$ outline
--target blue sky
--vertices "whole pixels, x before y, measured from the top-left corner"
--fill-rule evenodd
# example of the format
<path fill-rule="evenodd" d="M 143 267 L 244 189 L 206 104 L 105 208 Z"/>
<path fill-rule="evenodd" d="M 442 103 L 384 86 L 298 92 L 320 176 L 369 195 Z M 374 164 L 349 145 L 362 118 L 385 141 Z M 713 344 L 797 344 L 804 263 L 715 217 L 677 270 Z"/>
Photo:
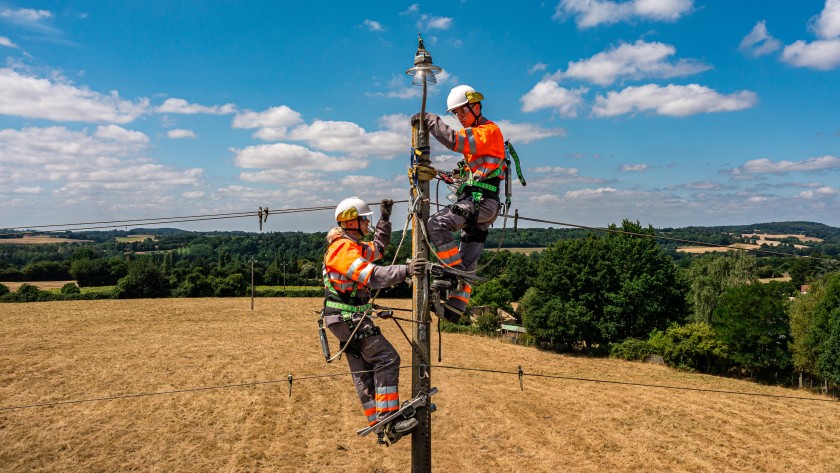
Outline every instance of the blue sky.
<path fill-rule="evenodd" d="M 528 187 L 514 186 L 514 204 L 523 216 L 601 227 L 627 219 L 656 227 L 745 224 L 768 221 L 809 220 L 840 227 L 840 0 L 622 0 L 557 0 L 549 2 L 446 1 L 418 3 L 402 2 L 64 1 L 0 2 L 0 228 L 118 219 L 127 219 L 332 205 L 347 196 L 405 199 L 408 191 L 406 176 L 410 142 L 409 117 L 420 109 L 420 91 L 403 72 L 412 65 L 418 30 L 442 73 L 429 91 L 428 111 L 445 113 L 445 96 L 455 84 L 468 84 L 485 94 L 484 114 L 497 123 L 522 157 Z M 323 231 L 332 224 L 330 211 L 269 217 L 266 230 Z M 258 231 L 257 222 L 247 219 L 177 224 L 186 229 Z M 457 157 L 435 145 L 432 158 L 439 168 L 451 169 Z"/>

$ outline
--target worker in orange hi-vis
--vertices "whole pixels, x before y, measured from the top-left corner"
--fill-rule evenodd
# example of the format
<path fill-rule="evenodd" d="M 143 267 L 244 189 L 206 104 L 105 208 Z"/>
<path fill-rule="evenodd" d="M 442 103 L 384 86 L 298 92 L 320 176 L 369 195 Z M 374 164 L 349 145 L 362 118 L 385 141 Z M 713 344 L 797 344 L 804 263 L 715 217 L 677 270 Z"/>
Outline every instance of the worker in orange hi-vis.
<path fill-rule="evenodd" d="M 474 272 L 491 226 L 499 214 L 499 190 L 501 182 L 505 175 L 505 142 L 501 131 L 497 125 L 482 115 L 482 105 L 483 95 L 468 85 L 458 85 L 452 89 L 447 99 L 447 111 L 453 114 L 464 128 L 459 131 L 451 128 L 437 115 L 430 113 L 424 114 L 424 120 L 430 134 L 448 149 L 463 154 L 464 158 L 452 175 L 460 185 L 456 192 L 457 201 L 431 216 L 427 224 L 428 233 L 438 259 L 444 265 L 460 271 Z M 469 301 L 472 288 L 463 278 L 451 278 L 451 287 L 447 299 L 441 306 L 443 313 L 437 315 L 455 323 L 460 319 Z M 452 232 L 461 230 L 460 247 L 455 241 Z M 418 114 L 412 117 L 412 124 L 419 118 Z"/>
<path fill-rule="evenodd" d="M 361 241 L 370 231 L 372 210 L 361 198 L 351 197 L 342 201 L 335 210 L 335 219 L 338 225 L 327 233 L 328 247 L 324 260 L 325 301 L 324 310 L 324 324 L 339 340 L 345 352 L 355 386 L 369 425 L 374 425 L 386 416 L 399 410 L 399 382 L 400 358 L 398 353 L 367 314 L 372 310 L 370 290 L 394 285 L 411 275 L 422 274 L 428 261 L 416 258 L 407 265 L 380 266 L 372 262 L 382 257 L 390 241 L 391 231 L 390 216 L 394 201 L 388 199 L 381 201 L 380 216 L 372 242 Z M 400 436 L 408 433 L 418 425 L 418 421 L 413 417 L 394 421 L 390 429 Z M 385 443 L 380 431 L 379 442 Z"/>

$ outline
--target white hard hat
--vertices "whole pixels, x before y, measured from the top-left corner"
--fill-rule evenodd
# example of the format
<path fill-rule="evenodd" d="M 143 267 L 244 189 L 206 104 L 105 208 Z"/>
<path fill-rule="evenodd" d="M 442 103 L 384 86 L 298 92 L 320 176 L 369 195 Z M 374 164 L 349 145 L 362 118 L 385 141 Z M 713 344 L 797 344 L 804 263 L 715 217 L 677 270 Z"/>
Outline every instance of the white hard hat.
<path fill-rule="evenodd" d="M 373 214 L 369 206 L 363 200 L 358 197 L 350 197 L 340 202 L 335 210 L 335 218 L 336 222 L 342 222 L 352 220 L 362 216 L 369 216 Z"/>
<path fill-rule="evenodd" d="M 455 109 L 460 107 L 468 103 L 477 103 L 484 99 L 483 95 L 470 86 L 466 85 L 458 85 L 451 90 L 447 98 L 447 112 L 451 112 Z"/>

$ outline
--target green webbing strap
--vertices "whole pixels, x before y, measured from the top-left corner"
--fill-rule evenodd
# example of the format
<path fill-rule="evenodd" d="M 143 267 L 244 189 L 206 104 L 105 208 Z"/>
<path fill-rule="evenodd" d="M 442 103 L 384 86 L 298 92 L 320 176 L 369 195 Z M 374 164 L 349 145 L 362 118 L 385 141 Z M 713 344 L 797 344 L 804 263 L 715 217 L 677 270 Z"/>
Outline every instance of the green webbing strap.
<path fill-rule="evenodd" d="M 523 176 L 519 159 L 518 155 L 509 140 L 505 142 L 507 155 L 512 158 L 515 164 L 517 176 L 522 186 L 526 186 L 526 182 Z"/>
<path fill-rule="evenodd" d="M 479 181 L 474 180 L 470 173 L 467 180 L 461 184 L 457 192 L 459 194 L 467 187 L 476 187 L 491 191 L 492 192 L 498 192 L 498 187 Z M 483 179 L 491 179 L 500 175 L 502 167 L 500 165 L 497 169 Z"/>
<path fill-rule="evenodd" d="M 370 303 L 359 306 L 355 306 L 332 301 L 327 300 L 325 303 L 325 306 L 331 308 L 341 310 L 342 315 L 351 315 L 357 313 L 363 313 L 368 311 L 373 307 Z"/>

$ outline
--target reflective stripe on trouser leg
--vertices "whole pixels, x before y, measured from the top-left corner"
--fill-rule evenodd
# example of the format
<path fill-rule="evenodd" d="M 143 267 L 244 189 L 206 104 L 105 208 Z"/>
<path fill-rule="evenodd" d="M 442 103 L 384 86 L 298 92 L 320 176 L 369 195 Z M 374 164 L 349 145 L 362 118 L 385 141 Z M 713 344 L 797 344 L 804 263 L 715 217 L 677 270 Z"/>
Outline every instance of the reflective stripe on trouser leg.
<path fill-rule="evenodd" d="M 446 305 L 459 313 L 463 313 L 467 306 L 471 295 L 471 285 L 464 283 L 463 287 L 460 287 L 450 292 L 448 299 L 447 297 Z"/>
<path fill-rule="evenodd" d="M 399 394 L 397 386 L 382 386 L 384 387 L 377 386 L 375 398 L 376 400 L 376 414 L 393 412 L 399 409 Z"/>
<path fill-rule="evenodd" d="M 368 374 L 372 375 L 374 388 L 373 392 L 376 403 L 376 414 L 379 419 L 399 408 L 399 396 L 398 392 L 399 380 L 400 357 L 398 353 L 386 338 L 382 334 L 363 338 L 360 342 L 361 357 L 374 371 Z M 364 324 L 373 326 L 372 322 L 365 320 Z M 359 330 L 365 330 L 365 326 Z"/>
<path fill-rule="evenodd" d="M 448 206 L 440 211 L 430 216 L 427 224 L 427 228 L 430 240 L 435 247 L 437 253 L 451 251 L 452 247 L 458 249 L 452 232 L 463 229 L 466 225 L 467 221 L 465 217 L 455 214 Z M 460 262 L 450 265 L 458 269 L 463 269 L 462 263 Z M 461 259 L 460 254 L 456 253 L 457 260 Z M 447 258 L 454 255 L 448 254 Z"/>
<path fill-rule="evenodd" d="M 375 398 L 375 389 L 374 385 L 375 377 L 372 371 L 375 368 L 361 356 L 357 358 L 348 352 L 343 355 L 347 360 L 348 365 L 351 372 L 353 382 L 369 426 L 377 422 Z M 341 341 L 345 341 L 349 339 L 351 333 L 347 324 L 343 322 L 328 324 L 328 329 Z M 365 320 L 366 324 L 371 322 Z M 359 329 L 364 330 L 365 326 Z"/>
<path fill-rule="evenodd" d="M 377 416 L 376 401 L 371 401 L 363 404 L 363 409 L 369 425 L 373 425 L 377 423 Z"/>
<path fill-rule="evenodd" d="M 440 261 L 450 267 L 457 267 L 462 264 L 462 259 L 457 244 L 453 241 L 436 247 L 436 253 Z"/>

